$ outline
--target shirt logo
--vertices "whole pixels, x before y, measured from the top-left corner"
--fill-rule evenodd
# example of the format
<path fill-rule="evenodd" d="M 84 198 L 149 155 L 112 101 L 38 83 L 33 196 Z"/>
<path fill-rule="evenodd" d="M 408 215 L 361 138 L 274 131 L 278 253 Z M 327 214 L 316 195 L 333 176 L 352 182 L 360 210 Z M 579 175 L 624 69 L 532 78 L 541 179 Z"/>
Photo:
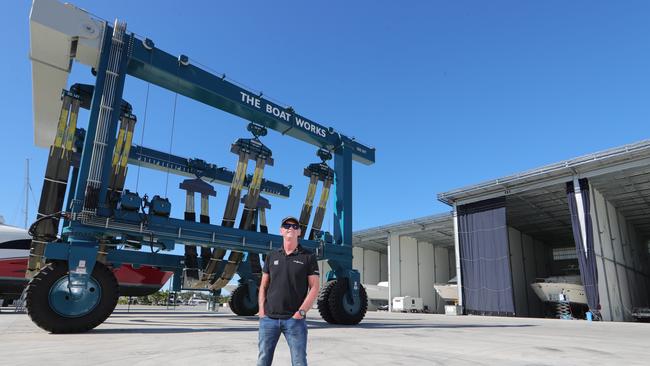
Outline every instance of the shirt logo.
<path fill-rule="evenodd" d="M 272 263 L 275 265 L 279 265 L 279 260 L 276 260 Z"/>
<path fill-rule="evenodd" d="M 293 260 L 294 263 L 300 264 L 304 264 L 304 263 L 297 260 Z"/>

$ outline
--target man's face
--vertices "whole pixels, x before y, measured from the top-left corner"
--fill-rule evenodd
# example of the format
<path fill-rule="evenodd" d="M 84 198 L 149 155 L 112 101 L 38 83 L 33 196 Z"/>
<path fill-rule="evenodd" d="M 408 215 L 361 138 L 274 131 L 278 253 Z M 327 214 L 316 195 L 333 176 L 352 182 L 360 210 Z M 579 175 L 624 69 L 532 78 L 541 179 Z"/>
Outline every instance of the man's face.
<path fill-rule="evenodd" d="M 301 230 L 298 223 L 292 220 L 287 220 L 281 225 L 280 232 L 283 237 L 292 239 L 295 238 L 299 238 L 301 233 Z"/>

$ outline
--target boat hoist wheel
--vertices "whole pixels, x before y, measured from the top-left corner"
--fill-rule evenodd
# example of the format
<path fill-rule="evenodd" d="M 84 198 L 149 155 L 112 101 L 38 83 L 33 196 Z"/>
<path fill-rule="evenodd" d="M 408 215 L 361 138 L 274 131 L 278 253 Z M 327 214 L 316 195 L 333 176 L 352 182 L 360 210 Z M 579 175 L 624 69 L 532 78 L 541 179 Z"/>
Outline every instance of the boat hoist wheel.
<path fill-rule="evenodd" d="M 257 298 L 251 299 L 249 293 L 248 284 L 240 284 L 232 293 L 229 302 L 229 306 L 233 313 L 240 316 L 252 316 L 258 313 L 259 309 Z"/>
<path fill-rule="evenodd" d="M 359 299 L 355 302 L 348 294 L 349 288 L 347 279 L 344 278 L 331 281 L 325 286 L 321 294 L 324 297 L 323 300 L 319 297 L 318 307 L 322 317 L 329 323 L 348 325 L 356 325 L 364 318 L 367 310 L 367 295 L 364 287 L 360 284 L 359 293 Z M 327 304 L 324 301 L 325 296 L 327 299 Z M 326 304 L 328 309 L 324 311 Z M 331 319 L 335 320 L 332 323 Z"/>
<path fill-rule="evenodd" d="M 329 301 L 330 293 L 332 292 L 332 288 L 336 285 L 336 281 L 328 281 L 325 285 L 321 290 L 319 296 L 317 300 L 317 307 L 322 318 L 327 322 L 331 324 L 337 324 L 336 320 L 335 320 L 330 311 L 329 305 Z"/>
<path fill-rule="evenodd" d="M 95 264 L 92 274 L 88 280 L 86 288 L 73 297 L 68 286 L 68 263 L 63 261 L 57 261 L 48 264 L 32 279 L 27 288 L 26 305 L 28 314 L 33 322 L 43 329 L 52 333 L 81 333 L 94 328 L 104 322 L 111 314 L 116 306 L 119 296 L 117 280 L 110 269 L 100 262 Z"/>

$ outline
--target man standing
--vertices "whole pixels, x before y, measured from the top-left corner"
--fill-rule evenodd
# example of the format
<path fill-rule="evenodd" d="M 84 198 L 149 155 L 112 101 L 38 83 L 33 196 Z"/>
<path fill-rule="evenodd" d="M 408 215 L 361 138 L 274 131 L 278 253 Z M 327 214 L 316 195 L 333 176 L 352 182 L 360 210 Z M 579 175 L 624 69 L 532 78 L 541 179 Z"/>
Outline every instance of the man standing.
<path fill-rule="evenodd" d="M 293 366 L 307 366 L 306 356 L 307 336 L 306 314 L 311 308 L 319 292 L 319 274 L 317 261 L 315 255 L 302 247 L 297 243 L 301 233 L 299 222 L 295 217 L 290 216 L 283 219 L 281 223 L 280 232 L 283 238 L 283 248 L 269 252 L 264 264 L 258 299 L 259 307 L 259 353 L 257 365 L 262 366 L 271 365 L 274 353 L 280 334 L 283 333 L 289 347 Z"/>

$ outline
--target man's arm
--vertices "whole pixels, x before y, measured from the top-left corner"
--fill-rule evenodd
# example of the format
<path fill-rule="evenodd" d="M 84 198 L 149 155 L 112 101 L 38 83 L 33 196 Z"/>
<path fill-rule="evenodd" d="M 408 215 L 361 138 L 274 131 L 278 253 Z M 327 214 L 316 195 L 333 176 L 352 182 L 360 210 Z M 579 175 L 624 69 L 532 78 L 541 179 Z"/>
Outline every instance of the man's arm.
<path fill-rule="evenodd" d="M 319 293 L 319 275 L 309 275 L 308 280 L 309 288 L 308 293 L 300 308 L 302 310 L 306 313 L 310 310 Z M 297 319 L 301 318 L 300 313 L 296 312 L 293 317 Z"/>
<path fill-rule="evenodd" d="M 270 281 L 270 277 L 268 273 L 263 272 L 258 295 L 258 303 L 259 309 L 258 316 L 261 318 L 265 316 L 265 312 L 264 307 L 266 296 L 266 292 Z"/>

